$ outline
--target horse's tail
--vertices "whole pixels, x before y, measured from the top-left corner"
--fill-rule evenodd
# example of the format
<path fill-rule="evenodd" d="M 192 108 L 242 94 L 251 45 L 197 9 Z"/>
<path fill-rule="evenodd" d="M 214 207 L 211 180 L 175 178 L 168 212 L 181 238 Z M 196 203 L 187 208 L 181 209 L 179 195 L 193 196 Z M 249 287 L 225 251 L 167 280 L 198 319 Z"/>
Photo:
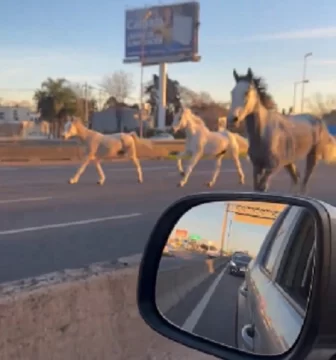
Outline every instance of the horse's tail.
<path fill-rule="evenodd" d="M 239 155 L 246 155 L 246 157 L 248 161 L 250 160 L 247 154 L 248 152 L 249 144 L 248 140 L 244 137 L 237 133 L 234 133 L 227 130 L 227 134 L 229 139 L 231 148 L 233 149 L 237 149 Z"/>
<path fill-rule="evenodd" d="M 323 146 L 322 159 L 323 161 L 327 163 L 335 163 L 336 161 L 336 141 L 335 137 L 328 132 L 328 138 L 326 141 L 328 142 Z"/>
<path fill-rule="evenodd" d="M 133 131 L 134 132 L 130 132 L 129 134 L 134 140 L 136 146 L 143 146 L 149 150 L 153 150 L 153 142 L 150 140 L 138 137 L 137 133 Z"/>

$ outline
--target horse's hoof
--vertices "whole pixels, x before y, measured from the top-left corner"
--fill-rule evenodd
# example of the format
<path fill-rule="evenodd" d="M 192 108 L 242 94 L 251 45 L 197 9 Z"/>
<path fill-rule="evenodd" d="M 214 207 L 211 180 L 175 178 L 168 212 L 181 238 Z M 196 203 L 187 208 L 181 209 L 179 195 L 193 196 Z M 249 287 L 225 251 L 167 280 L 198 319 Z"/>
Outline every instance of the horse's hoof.
<path fill-rule="evenodd" d="M 184 172 L 180 172 L 180 176 L 183 177 L 185 176 L 185 173 Z"/>
<path fill-rule="evenodd" d="M 142 184 L 143 182 L 143 180 L 139 179 L 138 178 L 138 183 Z"/>
<path fill-rule="evenodd" d="M 185 185 L 179 182 L 177 185 L 177 187 L 181 188 Z"/>
<path fill-rule="evenodd" d="M 97 181 L 97 184 L 101 186 L 104 185 L 104 181 Z"/>
<path fill-rule="evenodd" d="M 69 179 L 68 182 L 70 184 L 74 184 L 77 182 L 75 180 L 71 179 Z"/>
<path fill-rule="evenodd" d="M 245 185 L 245 180 L 239 180 L 239 184 L 241 185 Z"/>
<path fill-rule="evenodd" d="M 210 182 L 207 182 L 206 185 L 208 188 L 212 188 L 214 184 Z"/>

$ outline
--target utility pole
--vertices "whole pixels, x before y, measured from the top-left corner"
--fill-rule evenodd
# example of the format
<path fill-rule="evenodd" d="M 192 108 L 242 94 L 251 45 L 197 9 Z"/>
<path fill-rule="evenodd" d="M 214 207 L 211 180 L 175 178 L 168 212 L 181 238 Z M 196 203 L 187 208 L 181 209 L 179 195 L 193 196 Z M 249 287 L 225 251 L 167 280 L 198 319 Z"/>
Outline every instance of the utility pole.
<path fill-rule="evenodd" d="M 88 85 L 85 81 L 84 88 L 84 92 L 85 106 L 85 110 L 84 121 L 87 125 L 88 123 Z"/>
<path fill-rule="evenodd" d="M 220 255 L 223 256 L 223 249 L 225 241 L 226 230 L 227 226 L 227 220 L 228 214 L 230 210 L 229 208 L 230 204 L 231 203 L 227 203 L 225 204 L 226 210 L 225 208 L 224 215 L 222 225 L 221 241 L 220 248 Z"/>

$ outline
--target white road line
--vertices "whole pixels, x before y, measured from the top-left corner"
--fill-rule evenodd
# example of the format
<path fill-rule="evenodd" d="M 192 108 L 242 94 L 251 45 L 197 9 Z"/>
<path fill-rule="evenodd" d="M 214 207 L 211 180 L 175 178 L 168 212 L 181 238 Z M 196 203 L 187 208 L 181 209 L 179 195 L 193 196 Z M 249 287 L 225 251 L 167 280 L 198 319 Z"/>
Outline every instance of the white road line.
<path fill-rule="evenodd" d="M 186 320 L 182 326 L 182 329 L 191 333 L 192 333 L 194 329 L 201 317 L 208 304 L 218 285 L 224 275 L 227 268 L 227 266 L 225 266 L 225 267 L 216 278 L 206 292 L 203 297 L 200 301 Z"/>
<path fill-rule="evenodd" d="M 109 221 L 114 220 L 126 219 L 134 217 L 141 216 L 141 213 L 130 213 L 132 214 L 110 216 L 110 217 L 95 218 L 64 223 L 52 224 L 24 228 L 18 229 L 4 230 L 0 231 L 0 235 L 9 235 L 21 233 L 30 232 L 60 228 L 64 228 L 73 226 L 84 225 Z"/>
<path fill-rule="evenodd" d="M 13 171 L 18 170 L 18 168 L 6 167 L 1 167 L 0 165 L 0 171 Z"/>
<path fill-rule="evenodd" d="M 174 166 L 162 166 L 158 167 L 142 167 L 143 172 L 150 171 L 156 171 L 170 169 L 174 169 Z M 115 169 L 106 167 L 106 171 L 117 172 L 134 171 L 135 171 L 135 168 L 133 167 Z M 103 165 L 104 167 L 104 164 Z"/>
<path fill-rule="evenodd" d="M 12 199 L 8 199 L 0 200 L 0 204 L 18 203 L 25 202 L 29 202 L 44 201 L 52 199 L 52 197 L 36 197 L 32 198 L 24 198 Z"/>
<path fill-rule="evenodd" d="M 210 174 L 214 171 L 210 169 L 208 170 L 196 170 L 192 172 L 191 177 L 194 175 L 209 174 Z M 238 172 L 234 169 L 224 169 L 223 171 L 222 169 L 220 173 L 231 173 Z M 174 172 L 170 172 L 167 174 L 169 177 L 178 175 L 179 176 L 180 176 L 177 170 Z"/>

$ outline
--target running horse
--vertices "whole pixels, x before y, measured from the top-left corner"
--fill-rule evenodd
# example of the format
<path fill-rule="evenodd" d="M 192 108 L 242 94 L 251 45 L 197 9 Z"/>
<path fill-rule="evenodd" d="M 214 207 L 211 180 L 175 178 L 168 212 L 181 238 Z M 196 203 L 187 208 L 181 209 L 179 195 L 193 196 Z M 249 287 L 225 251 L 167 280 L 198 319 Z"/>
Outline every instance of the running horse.
<path fill-rule="evenodd" d="M 144 146 L 151 150 L 153 149 L 151 140 L 139 138 L 135 132 L 127 133 L 118 133 L 111 135 L 105 135 L 96 131 L 86 128 L 79 117 L 67 117 L 67 121 L 64 126 L 64 130 L 62 134 L 62 139 L 67 139 L 76 136 L 82 141 L 86 148 L 86 155 L 83 162 L 73 177 L 69 179 L 69 183 L 73 184 L 77 183 L 90 162 L 94 163 L 99 176 L 98 184 L 103 185 L 105 181 L 105 175 L 101 165 L 101 162 L 104 157 L 116 156 L 121 154 L 125 154 L 129 155 L 130 159 L 134 164 L 137 171 L 138 179 L 139 184 L 143 182 L 143 175 L 141 166 L 137 154 L 137 145 Z"/>
<path fill-rule="evenodd" d="M 178 184 L 179 187 L 183 187 L 187 182 L 193 169 L 203 156 L 210 156 L 215 158 L 215 167 L 212 178 L 207 184 L 208 187 L 212 187 L 215 184 L 221 169 L 222 160 L 227 152 L 233 160 L 239 176 L 239 183 L 244 185 L 245 177 L 239 157 L 241 152 L 247 152 L 248 146 L 248 140 L 238 134 L 226 130 L 220 131 L 210 131 L 201 118 L 193 113 L 188 107 L 178 107 L 172 124 L 172 128 L 174 132 L 184 129 L 186 133 L 186 139 L 185 150 L 179 153 L 177 157 L 177 164 L 178 170 L 182 178 Z M 192 156 L 184 172 L 182 164 L 182 158 L 188 155 Z"/>
<path fill-rule="evenodd" d="M 245 122 L 249 145 L 248 154 L 253 165 L 253 174 L 254 190 L 263 192 L 268 190 L 271 177 L 284 167 L 292 179 L 292 187 L 298 187 L 300 180 L 300 175 L 295 165 L 298 160 L 306 159 L 306 168 L 304 177 L 299 190 L 304 195 L 307 191 L 307 185 L 315 167 L 320 160 L 329 163 L 336 162 L 336 142 L 334 138 L 328 131 L 326 124 L 322 119 L 310 114 L 285 115 L 273 110 L 266 108 L 266 90 L 261 78 L 255 78 L 252 71 L 249 67 L 247 75 L 241 76 L 234 70 L 235 85 L 231 93 L 231 104 L 228 116 L 228 124 L 230 128 L 238 126 L 243 120 Z"/>

